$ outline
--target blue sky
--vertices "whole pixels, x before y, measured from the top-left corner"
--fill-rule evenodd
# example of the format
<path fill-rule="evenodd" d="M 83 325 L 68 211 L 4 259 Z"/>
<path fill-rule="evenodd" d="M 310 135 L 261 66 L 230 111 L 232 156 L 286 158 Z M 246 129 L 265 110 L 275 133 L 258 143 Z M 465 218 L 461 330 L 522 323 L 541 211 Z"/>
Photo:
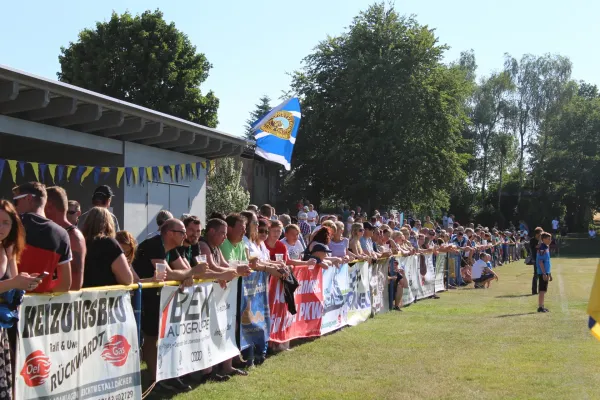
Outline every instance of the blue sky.
<path fill-rule="evenodd" d="M 289 87 L 288 73 L 300 68 L 303 57 L 310 53 L 314 46 L 327 36 L 340 34 L 358 13 L 373 2 L 365 0 L 305 0 L 301 1 L 247 0 L 174 0 L 168 1 L 146 0 L 105 0 L 97 2 L 65 0 L 47 1 L 38 0 L 5 2 L 1 1 L 2 19 L 0 26 L 0 63 L 35 74 L 57 79 L 59 48 L 77 39 L 78 31 L 109 18 L 112 11 L 139 13 L 147 9 L 161 8 L 166 19 L 175 23 L 207 57 L 214 66 L 202 90 L 213 89 L 220 100 L 218 129 L 233 134 L 242 134 L 248 114 L 264 93 L 277 100 L 283 91 Z M 471 0 L 396 0 L 395 7 L 402 14 L 415 14 L 419 22 L 436 29 L 440 42 L 452 46 L 445 56 L 448 61 L 456 59 L 462 50 L 475 49 L 479 75 L 485 75 L 502 67 L 504 52 L 519 57 L 523 54 L 557 53 L 570 57 L 574 64 L 573 77 L 600 85 L 600 55 L 597 49 L 600 27 L 597 19 L 600 14 L 600 0 L 572 0 L 567 2 L 555 0 L 490 0 L 486 2 Z"/>

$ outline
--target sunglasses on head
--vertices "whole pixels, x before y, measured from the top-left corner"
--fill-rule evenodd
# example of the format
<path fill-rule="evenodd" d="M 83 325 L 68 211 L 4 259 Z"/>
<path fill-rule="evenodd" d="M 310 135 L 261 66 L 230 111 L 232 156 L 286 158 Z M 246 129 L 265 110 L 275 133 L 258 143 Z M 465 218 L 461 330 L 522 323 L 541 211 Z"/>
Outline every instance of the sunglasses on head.
<path fill-rule="evenodd" d="M 26 193 L 24 194 L 20 194 L 13 197 L 13 202 L 15 206 L 16 206 L 19 200 L 24 198 L 30 195 L 33 197 L 37 197 L 36 196 L 35 194 Z"/>

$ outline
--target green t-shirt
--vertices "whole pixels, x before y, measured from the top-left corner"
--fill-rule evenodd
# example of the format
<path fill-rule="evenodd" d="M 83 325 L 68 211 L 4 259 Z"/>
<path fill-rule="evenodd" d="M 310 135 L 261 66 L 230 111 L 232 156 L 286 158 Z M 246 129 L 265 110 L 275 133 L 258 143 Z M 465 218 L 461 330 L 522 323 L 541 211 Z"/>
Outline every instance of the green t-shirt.
<path fill-rule="evenodd" d="M 226 261 L 234 260 L 235 261 L 247 261 L 246 252 L 246 247 L 245 242 L 241 241 L 234 246 L 227 238 L 220 247 L 220 249 Z"/>

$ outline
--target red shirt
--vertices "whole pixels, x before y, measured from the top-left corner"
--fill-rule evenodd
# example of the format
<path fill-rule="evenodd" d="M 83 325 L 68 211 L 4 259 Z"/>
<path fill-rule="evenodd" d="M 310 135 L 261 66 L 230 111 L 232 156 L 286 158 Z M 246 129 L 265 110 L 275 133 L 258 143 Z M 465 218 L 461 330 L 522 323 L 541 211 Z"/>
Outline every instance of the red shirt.
<path fill-rule="evenodd" d="M 56 286 L 57 282 L 56 269 L 58 265 L 65 264 L 72 260 L 69 237 L 67 231 L 55 223 L 39 215 L 31 213 L 26 213 L 20 216 L 26 232 L 26 245 L 22 254 L 18 267 L 18 272 L 35 273 L 49 272 L 49 276 L 43 280 L 33 292 L 41 293 L 45 292 L 49 292 Z"/>
<path fill-rule="evenodd" d="M 287 248 L 284 243 L 279 240 L 277 240 L 274 247 L 271 248 L 267 243 L 266 240 L 264 243 L 266 247 L 269 251 L 271 260 L 274 261 L 276 260 L 275 254 L 283 254 L 284 260 L 287 265 L 287 263 L 289 258 Z"/>

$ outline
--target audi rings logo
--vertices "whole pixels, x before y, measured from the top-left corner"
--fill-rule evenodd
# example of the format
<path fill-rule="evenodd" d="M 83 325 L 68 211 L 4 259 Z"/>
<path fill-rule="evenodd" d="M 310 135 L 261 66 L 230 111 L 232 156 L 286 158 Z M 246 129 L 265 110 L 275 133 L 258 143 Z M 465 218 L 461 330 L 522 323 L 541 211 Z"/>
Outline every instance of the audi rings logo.
<path fill-rule="evenodd" d="M 198 362 L 202 360 L 203 354 L 202 356 L 202 351 L 196 351 L 191 353 L 191 362 Z"/>

